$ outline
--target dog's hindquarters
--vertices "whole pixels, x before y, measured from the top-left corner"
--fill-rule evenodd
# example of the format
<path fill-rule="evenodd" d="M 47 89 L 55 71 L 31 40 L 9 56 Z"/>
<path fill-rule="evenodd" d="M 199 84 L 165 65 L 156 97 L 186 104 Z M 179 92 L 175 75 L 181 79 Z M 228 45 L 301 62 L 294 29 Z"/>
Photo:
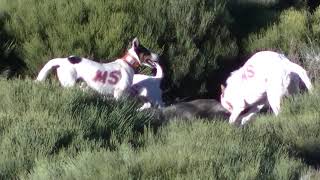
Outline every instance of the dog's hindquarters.
<path fill-rule="evenodd" d="M 50 73 L 52 69 L 57 68 L 61 66 L 60 61 L 61 63 L 61 59 L 59 58 L 55 58 L 57 59 L 53 59 L 46 63 L 42 69 L 40 71 L 36 79 L 36 81 L 44 81 L 47 77 L 49 73 Z"/>
<path fill-rule="evenodd" d="M 68 87 L 73 86 L 76 82 L 76 77 L 77 75 L 75 70 L 71 64 L 67 61 L 66 62 L 66 58 L 57 58 L 51 60 L 47 63 L 45 65 L 40 71 L 36 79 L 36 81 L 44 81 L 52 70 L 55 69 L 57 70 L 57 75 L 60 82 L 63 87 Z"/>

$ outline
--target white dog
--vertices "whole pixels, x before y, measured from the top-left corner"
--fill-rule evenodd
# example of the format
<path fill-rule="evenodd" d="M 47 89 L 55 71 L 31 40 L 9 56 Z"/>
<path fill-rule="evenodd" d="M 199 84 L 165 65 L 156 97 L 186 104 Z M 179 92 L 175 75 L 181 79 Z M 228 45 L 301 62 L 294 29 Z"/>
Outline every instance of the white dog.
<path fill-rule="evenodd" d="M 131 47 L 122 58 L 118 59 L 113 62 L 107 63 L 100 63 L 84 58 L 77 57 L 73 56 L 66 58 L 58 58 L 50 60 L 41 70 L 38 75 L 36 81 L 44 81 L 49 73 L 52 69 L 56 69 L 58 78 L 60 82 L 63 87 L 70 87 L 75 85 L 78 80 L 83 80 L 87 86 L 103 95 L 112 94 L 117 100 L 125 92 L 129 90 L 132 84 L 133 76 L 135 72 L 135 69 L 139 67 L 142 63 L 146 63 L 150 64 L 154 61 L 158 61 L 158 55 L 151 52 L 146 48 L 140 44 L 136 37 L 132 42 Z"/>
<path fill-rule="evenodd" d="M 155 76 L 150 76 L 142 74 L 135 74 L 133 77 L 132 90 L 134 93 L 134 95 L 140 97 L 140 99 L 143 99 L 144 103 L 142 107 L 138 109 L 141 110 L 152 107 L 163 107 L 164 104 L 162 100 L 162 91 L 160 87 L 161 81 L 163 78 L 163 71 L 161 67 L 158 63 L 154 62 L 152 64 L 154 68 L 155 69 L 152 69 L 156 71 Z"/>
<path fill-rule="evenodd" d="M 227 80 L 227 87 L 222 86 L 221 103 L 231 114 L 229 118 L 229 123 L 245 124 L 250 120 L 252 116 L 261 110 L 265 106 L 270 106 L 275 115 L 278 115 L 280 110 L 280 103 L 283 96 L 299 92 L 301 85 L 303 85 L 309 90 L 311 90 L 312 85 L 305 70 L 300 66 L 292 62 L 282 54 L 270 51 L 263 51 L 255 54 L 239 69 L 233 72 Z"/>

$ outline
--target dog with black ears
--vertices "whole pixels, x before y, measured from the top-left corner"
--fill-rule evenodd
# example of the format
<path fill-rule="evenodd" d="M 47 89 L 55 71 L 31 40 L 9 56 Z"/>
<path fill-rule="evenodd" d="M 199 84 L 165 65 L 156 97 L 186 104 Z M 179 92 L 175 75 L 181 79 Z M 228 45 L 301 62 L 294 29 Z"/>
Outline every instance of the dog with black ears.
<path fill-rule="evenodd" d="M 147 64 L 152 65 L 152 63 L 158 61 L 159 59 L 157 54 L 153 53 L 142 45 L 136 37 L 132 41 L 131 48 L 127 50 L 124 56 L 112 62 L 106 63 L 99 63 L 85 58 L 73 56 L 66 58 L 57 58 L 53 59 L 46 63 L 37 76 L 36 81 L 44 81 L 47 77 L 51 70 L 56 69 L 58 78 L 60 83 L 63 87 L 71 87 L 76 85 L 77 81 L 82 80 L 89 88 L 94 90 L 103 95 L 112 95 L 116 99 L 120 98 L 124 93 L 129 93 L 132 83 L 134 74 L 136 69 L 142 64 Z"/>

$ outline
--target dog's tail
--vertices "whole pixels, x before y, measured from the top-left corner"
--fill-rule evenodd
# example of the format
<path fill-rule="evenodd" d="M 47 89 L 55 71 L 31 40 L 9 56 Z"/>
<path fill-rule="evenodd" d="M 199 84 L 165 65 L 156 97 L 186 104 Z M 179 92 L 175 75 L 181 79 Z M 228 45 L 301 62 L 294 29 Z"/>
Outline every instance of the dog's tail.
<path fill-rule="evenodd" d="M 46 63 L 42 69 L 40 71 L 36 79 L 36 81 L 43 81 L 47 78 L 48 74 L 52 71 L 50 70 L 60 67 L 63 60 L 62 58 L 55 58 L 57 59 L 53 59 Z"/>
<path fill-rule="evenodd" d="M 162 68 L 159 64 L 155 62 L 156 72 L 157 70 L 155 77 L 156 78 L 162 79 L 163 77 L 163 72 Z"/>
<path fill-rule="evenodd" d="M 303 82 L 308 90 L 309 91 L 313 90 L 312 89 L 312 84 L 310 79 L 307 74 L 306 70 L 301 67 L 301 66 L 294 63 L 290 63 L 291 69 L 294 73 L 297 73 L 299 77 L 300 77 Z"/>

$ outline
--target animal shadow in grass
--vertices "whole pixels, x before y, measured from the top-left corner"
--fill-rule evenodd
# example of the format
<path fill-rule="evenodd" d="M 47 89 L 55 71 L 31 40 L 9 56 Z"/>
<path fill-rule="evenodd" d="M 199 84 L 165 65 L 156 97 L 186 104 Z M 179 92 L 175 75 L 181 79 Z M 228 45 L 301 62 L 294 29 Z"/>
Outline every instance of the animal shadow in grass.
<path fill-rule="evenodd" d="M 9 18 L 9 15 L 3 12 L 0 12 L 0 74 L 1 74 L 7 78 L 11 78 L 17 76 L 17 75 L 21 75 L 26 68 L 26 65 L 24 61 L 20 58 L 15 50 L 15 47 L 14 38 L 4 29 L 6 20 Z"/>
<path fill-rule="evenodd" d="M 160 108 L 154 108 L 146 109 L 145 111 L 153 115 L 153 120 L 151 125 L 155 132 L 161 127 L 172 121 L 178 121 L 191 122 L 199 120 L 214 121 L 223 121 L 227 122 L 228 118 L 230 114 L 217 100 L 211 99 L 197 99 L 190 101 L 177 103 L 166 107 Z"/>
<path fill-rule="evenodd" d="M 72 142 L 74 137 L 75 137 L 75 133 L 69 132 L 65 134 L 58 139 L 54 145 L 52 149 L 49 153 L 51 155 L 58 153 L 61 149 L 68 147 Z"/>
<path fill-rule="evenodd" d="M 303 144 L 303 146 L 299 147 L 295 147 L 293 151 L 293 156 L 300 158 L 304 162 L 308 165 L 316 169 L 319 169 L 320 167 L 320 144 L 318 143 L 313 143 L 318 141 L 317 140 L 311 140 L 309 143 L 308 141 Z"/>

